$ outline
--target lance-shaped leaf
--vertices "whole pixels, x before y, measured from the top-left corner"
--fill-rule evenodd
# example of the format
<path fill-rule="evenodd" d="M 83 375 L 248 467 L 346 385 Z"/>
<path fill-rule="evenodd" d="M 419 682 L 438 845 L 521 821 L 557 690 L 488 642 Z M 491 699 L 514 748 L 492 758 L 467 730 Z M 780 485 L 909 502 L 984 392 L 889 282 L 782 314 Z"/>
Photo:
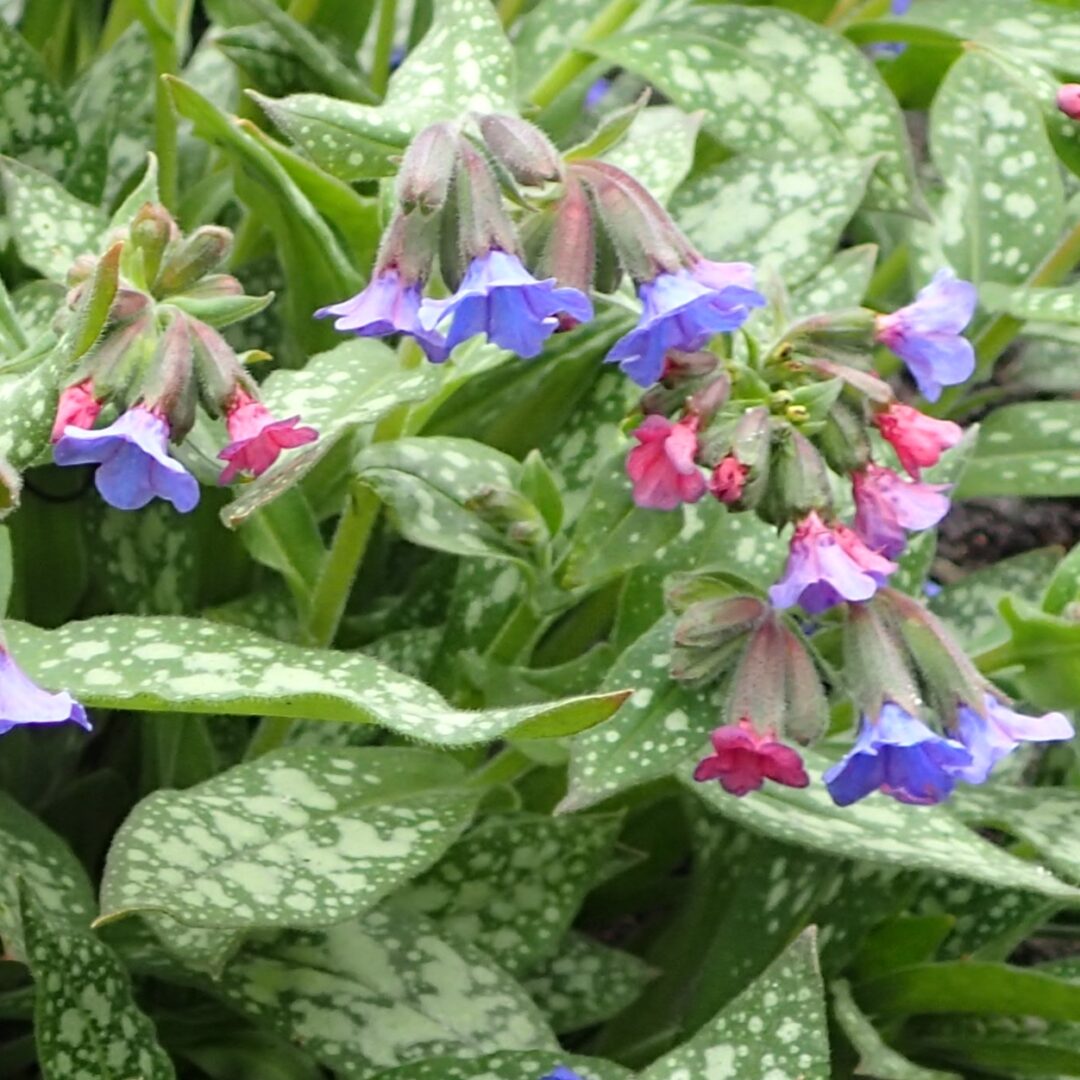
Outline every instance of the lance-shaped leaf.
<path fill-rule="evenodd" d="M 141 911 L 163 912 L 189 925 L 222 928 L 328 925 L 371 908 L 397 885 L 432 865 L 469 823 L 478 795 L 462 787 L 463 769 L 444 754 L 401 748 L 332 749 L 292 747 L 230 769 L 211 780 L 182 791 L 159 790 L 141 802 L 120 829 L 109 852 L 102 887 L 102 921 Z"/>
<path fill-rule="evenodd" d="M 656 107 L 641 111 L 634 119 L 625 136 L 603 156 L 605 160 L 629 172 L 662 204 L 668 201 L 691 169 L 701 115 L 690 116 L 675 107 Z"/>
<path fill-rule="evenodd" d="M 305 1045 L 314 1057 L 344 1078 L 363 1077 L 408 1062 L 443 1055 L 471 1057 L 500 1050 L 556 1050 L 553 1034 L 523 989 L 482 953 L 466 946 L 448 944 L 431 923 L 413 916 L 379 910 L 319 933 L 288 933 L 250 942 L 227 968 L 217 990 L 225 999 L 256 1020 Z"/>
<path fill-rule="evenodd" d="M 133 1002 L 127 973 L 115 953 L 91 933 L 52 922 L 30 888 L 24 888 L 21 898 L 22 917 L 26 932 L 28 962 L 36 983 L 35 1028 L 40 1067 L 45 1080 L 133 1080 L 173 1080 L 175 1074 L 171 1061 L 157 1041 L 153 1024 Z"/>
<path fill-rule="evenodd" d="M 196 619 L 113 616 L 72 623 L 52 632 L 13 622 L 6 627 L 12 648 L 31 677 L 48 684 L 60 676 L 66 688 L 84 704 L 143 711 L 262 715 L 379 724 L 414 739 L 444 745 L 470 745 L 507 735 L 522 738 L 556 737 L 576 733 L 609 717 L 628 695 L 622 690 L 542 704 L 472 712 L 451 708 L 439 694 L 421 682 L 401 674 L 363 654 L 311 649 L 285 644 L 241 628 Z"/>

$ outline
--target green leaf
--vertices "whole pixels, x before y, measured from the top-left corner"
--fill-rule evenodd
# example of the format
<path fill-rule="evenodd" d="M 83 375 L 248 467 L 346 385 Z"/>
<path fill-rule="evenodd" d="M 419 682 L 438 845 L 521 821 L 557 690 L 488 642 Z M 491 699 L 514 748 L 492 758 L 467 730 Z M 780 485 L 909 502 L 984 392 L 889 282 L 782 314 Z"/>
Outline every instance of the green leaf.
<path fill-rule="evenodd" d="M 1080 495 L 1080 402 L 1070 401 L 1028 402 L 1000 407 L 981 423 L 976 447 L 955 493 L 957 498 L 978 498 L 1003 495 L 1021 495 L 1029 498 Z"/>
<path fill-rule="evenodd" d="M 39 1062 L 44 1080 L 73 1080 L 76 1076 L 101 1080 L 171 1080 L 176 1076 L 170 1059 L 158 1043 L 152 1022 L 135 1005 L 126 971 L 115 954 L 91 933 L 52 922 L 30 887 L 21 896 L 21 913 L 26 932 L 28 962 L 36 983 L 35 1028 Z"/>
<path fill-rule="evenodd" d="M 315 94 L 298 94 L 279 100 L 251 94 L 269 116 L 314 162 L 333 175 L 348 181 L 392 174 L 402 149 L 423 126 L 445 119 L 454 119 L 468 112 L 514 112 L 513 53 L 489 0 L 443 0 L 435 6 L 434 21 L 419 45 L 409 53 L 392 78 L 382 106 L 365 106 Z"/>
<path fill-rule="evenodd" d="M 158 180 L 159 166 L 157 156 L 152 152 L 147 155 L 145 172 L 139 181 L 117 208 L 109 223 L 110 230 L 127 228 L 136 214 L 146 203 L 158 203 L 160 199 Z"/>
<path fill-rule="evenodd" d="M 877 256 L 877 245 L 864 244 L 842 250 L 830 259 L 812 278 L 804 281 L 791 292 L 791 310 L 794 318 L 801 318 L 820 313 L 860 306 L 871 281 Z"/>
<path fill-rule="evenodd" d="M 603 0 L 541 0 L 527 11 L 515 25 L 513 38 L 519 84 L 523 95 L 546 74 L 567 48 L 579 42 L 592 20 L 604 5 Z"/>
<path fill-rule="evenodd" d="M 1044 867 L 1013 856 L 965 827 L 947 806 L 928 808 L 902 804 L 879 794 L 849 809 L 835 806 L 819 774 L 829 763 L 810 751 L 802 751 L 812 783 L 805 790 L 774 786 L 738 799 L 726 794 L 715 784 L 702 784 L 691 780 L 689 767 L 680 776 L 686 785 L 721 815 L 775 839 L 848 858 L 855 852 L 859 859 L 870 863 L 939 872 L 1007 888 L 1020 888 L 1041 896 L 1072 902 L 1080 901 L 1080 891 L 1058 879 Z"/>
<path fill-rule="evenodd" d="M 899 108 L 871 62 L 845 39 L 792 13 L 769 8 L 714 4 L 695 6 L 690 13 L 661 18 L 636 30 L 606 39 L 594 48 L 606 59 L 640 73 L 686 111 L 705 110 L 705 128 L 733 152 L 773 153 L 792 165 L 800 160 L 823 166 L 833 155 L 842 159 L 876 157 L 877 165 L 869 189 L 869 204 L 878 209 L 916 213 L 922 204 L 915 181 L 910 147 Z M 810 165 L 795 173 L 796 182 L 812 172 Z M 860 170 L 848 171 L 845 183 L 850 183 Z M 775 78 L 782 67 L 784 79 Z"/>
<path fill-rule="evenodd" d="M 20 878 L 33 889 L 38 904 L 51 918 L 68 921 L 74 926 L 88 926 L 97 911 L 93 891 L 85 871 L 66 843 L 35 816 L 23 808 L 6 794 L 0 793 L 0 863 L 9 869 L 0 879 L 0 934 L 5 954 L 18 958 L 25 955 L 24 932 L 19 909 L 18 883 Z"/>
<path fill-rule="evenodd" d="M 538 1080 L 560 1066 L 569 1067 L 584 1080 L 631 1080 L 631 1073 L 621 1066 L 605 1060 L 562 1053 L 527 1051 L 508 1051 L 474 1058 L 435 1058 L 379 1073 L 373 1080 Z"/>
<path fill-rule="evenodd" d="M 59 178 L 75 154 L 78 144 L 78 136 L 62 93 L 50 80 L 38 55 L 18 32 L 0 19 L 0 153 L 19 159 L 26 165 Z"/>
<path fill-rule="evenodd" d="M 523 989 L 477 949 L 449 945 L 427 921 L 400 913 L 379 910 L 319 933 L 289 933 L 251 942 L 227 968 L 217 990 L 228 1002 L 291 1039 L 302 1042 L 314 1057 L 343 1077 L 368 1077 L 377 1070 L 440 1055 L 475 1056 L 500 1050 L 555 1050 L 554 1037 Z"/>
<path fill-rule="evenodd" d="M 855 1069 L 855 1075 L 875 1077 L 879 1080 L 960 1080 L 957 1074 L 922 1068 L 907 1060 L 886 1044 L 871 1022 L 859 1009 L 852 996 L 848 983 L 842 980 L 832 984 L 834 1012 L 838 1023 L 859 1054 L 859 1062 Z"/>
<path fill-rule="evenodd" d="M 530 972 L 523 983 L 557 1033 L 577 1031 L 608 1020 L 633 1003 L 656 973 L 649 965 L 632 954 L 607 946 L 584 934 L 572 931 L 563 941 L 558 952 L 539 968 Z"/>
<path fill-rule="evenodd" d="M 985 282 L 980 289 L 980 299 L 988 311 L 1006 314 L 1021 320 L 1033 320 L 1045 323 L 1080 325 L 1080 288 L 1072 286 L 1056 288 L 1013 287 L 994 282 Z"/>
<path fill-rule="evenodd" d="M 969 50 L 953 64 L 936 95 L 931 110 L 931 152 L 934 163 L 946 182 L 946 192 L 939 209 L 939 233 L 946 255 L 959 276 L 978 283 L 985 281 L 1014 282 L 1027 278 L 1057 240 L 1064 221 L 1064 197 L 1060 169 L 1035 102 L 988 55 Z"/>
<path fill-rule="evenodd" d="M 592 695 L 539 705 L 474 712 L 452 709 L 434 690 L 361 654 L 308 649 L 286 644 L 240 628 L 196 619 L 112 616 L 71 623 L 52 632 L 13 622 L 6 626 L 12 649 L 32 678 L 49 685 L 59 673 L 70 692 L 87 705 L 146 711 L 282 716 L 354 723 L 376 723 L 420 741 L 448 745 L 470 745 L 507 735 L 526 739 L 570 735 L 608 718 L 625 698 L 625 691 Z"/>
<path fill-rule="evenodd" d="M 778 1080 L 790 1077 L 802 1080 L 828 1080 L 831 1074 L 825 1005 L 813 930 L 803 934 L 757 979 L 684 1045 L 660 1058 L 640 1074 L 641 1080 L 680 1080 L 684 1077 L 737 1077 L 742 1080 Z"/>
<path fill-rule="evenodd" d="M 642 110 L 634 119 L 625 137 L 603 155 L 605 160 L 631 173 L 662 204 L 668 202 L 691 169 L 697 136 L 701 121 L 700 115 L 689 116 L 678 108 L 661 106 Z"/>
<path fill-rule="evenodd" d="M 725 260 L 746 260 L 772 269 L 789 281 L 798 282 L 812 275 L 831 259 L 842 232 L 861 201 L 869 171 L 865 160 L 842 155 L 800 161 L 779 155 L 759 156 L 741 155 L 694 177 L 678 191 L 672 201 L 672 212 L 693 242 L 710 258 Z"/>
<path fill-rule="evenodd" d="M 116 835 L 108 857 L 102 887 L 102 921 L 144 911 L 163 912 L 188 925 L 218 928 L 266 928 L 278 926 L 320 926 L 339 922 L 374 907 L 389 891 L 436 861 L 470 821 L 478 795 L 462 788 L 463 770 L 443 754 L 401 748 L 332 749 L 292 747 L 236 767 L 184 791 L 159 790 L 138 805 Z"/>
<path fill-rule="evenodd" d="M 475 945 L 492 956 L 510 973 L 518 976 L 554 955 L 596 876 L 597 867 L 609 857 L 622 820 L 618 814 L 555 818 L 521 814 L 486 819 L 453 846 L 437 865 L 391 899 L 394 908 L 430 917 L 449 940 Z"/>
<path fill-rule="evenodd" d="M 19 257 L 28 265 L 50 279 L 62 283 L 76 257 L 81 254 L 96 254 L 107 223 L 101 211 L 77 199 L 47 175 L 9 158 L 0 161 L 0 176 L 7 202 L 7 218 Z"/>
<path fill-rule="evenodd" d="M 1002 647 L 1004 655 L 1001 659 L 1009 669 L 1009 678 L 1026 702 L 1044 709 L 1072 709 L 1078 699 L 1080 670 L 1077 665 L 1077 656 L 1080 651 L 1080 627 L 1075 620 L 1046 613 L 1017 598 L 1008 595 L 1000 601 L 1000 611 L 1009 629 L 1010 638 Z"/>
<path fill-rule="evenodd" d="M 10 534 L 6 526 L 0 526 L 0 620 L 7 614 L 13 583 L 12 548 Z"/>

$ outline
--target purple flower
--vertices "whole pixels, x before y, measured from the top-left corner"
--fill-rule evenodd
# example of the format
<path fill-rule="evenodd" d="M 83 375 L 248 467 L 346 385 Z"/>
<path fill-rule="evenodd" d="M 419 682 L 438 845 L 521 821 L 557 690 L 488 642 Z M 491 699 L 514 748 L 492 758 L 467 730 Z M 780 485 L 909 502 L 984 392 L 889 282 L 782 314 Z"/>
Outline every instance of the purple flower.
<path fill-rule="evenodd" d="M 770 590 L 770 598 L 775 607 L 784 608 L 799 604 L 809 614 L 818 614 L 843 601 L 864 601 L 870 599 L 897 566 L 868 548 L 854 532 L 841 524 L 826 525 L 815 511 L 811 511 L 797 526 L 791 541 L 788 560 L 782 577 Z"/>
<path fill-rule="evenodd" d="M 898 16 L 902 16 L 907 13 L 911 6 L 913 0 L 891 0 L 890 8 L 891 14 Z"/>
<path fill-rule="evenodd" d="M 641 386 L 650 386 L 661 378 L 666 353 L 670 350 L 693 351 L 700 348 L 717 333 L 735 330 L 743 324 L 752 309 L 765 305 L 765 300 L 753 287 L 753 268 L 747 263 L 719 263 L 700 258 L 688 269 L 661 273 L 638 287 L 638 294 L 644 307 L 638 326 L 616 342 L 606 358 L 606 362 L 618 362 L 622 370 Z"/>
<path fill-rule="evenodd" d="M 852 750 L 824 773 L 823 778 L 833 800 L 838 806 L 847 806 L 879 790 L 902 802 L 926 805 L 941 802 L 952 793 L 958 771 L 971 764 L 972 756 L 960 743 L 936 734 L 896 703 L 886 701 L 875 721 L 863 716 L 858 737 Z"/>
<path fill-rule="evenodd" d="M 581 1076 L 568 1067 L 564 1066 L 559 1066 L 544 1076 L 539 1080 L 584 1080 Z"/>
<path fill-rule="evenodd" d="M 584 98 L 584 108 L 590 111 L 595 110 L 604 97 L 607 95 L 612 85 L 612 80 L 605 77 L 601 77 L 591 84 Z"/>
<path fill-rule="evenodd" d="M 421 345 L 430 362 L 441 363 L 448 357 L 450 350 L 442 336 L 422 326 L 419 317 L 422 300 L 422 287 L 419 281 L 406 283 L 396 269 L 392 267 L 376 275 L 360 293 L 340 303 L 322 308 L 315 312 L 315 318 L 338 316 L 334 323 L 335 330 L 355 332 L 359 336 L 384 336 L 399 332 L 412 337 Z"/>
<path fill-rule="evenodd" d="M 985 718 L 968 705 L 962 704 L 957 709 L 955 733 L 959 740 L 969 751 L 972 761 L 969 765 L 955 771 L 957 778 L 973 784 L 984 782 L 997 762 L 1009 754 L 1022 742 L 1041 742 L 1072 739 L 1075 733 L 1071 723 L 1062 713 L 1052 712 L 1040 717 L 1027 716 L 1016 712 L 989 692 L 985 697 Z"/>
<path fill-rule="evenodd" d="M 5 648 L 0 644 L 0 735 L 17 726 L 28 724 L 49 724 L 73 721 L 89 731 L 91 726 L 83 706 L 77 702 L 66 692 L 50 693 L 37 686 L 17 665 Z"/>
<path fill-rule="evenodd" d="M 906 541 L 906 531 L 924 530 L 938 523 L 949 510 L 950 502 L 946 495 L 947 485 L 934 485 L 904 479 L 892 470 L 872 463 L 853 474 L 853 487 L 856 510 L 855 529 L 869 547 L 892 559 L 903 551 Z"/>
<path fill-rule="evenodd" d="M 425 299 L 418 315 L 421 324 L 430 331 L 450 319 L 445 343 L 449 350 L 478 334 L 485 334 L 490 341 L 524 358 L 539 355 L 545 341 L 560 325 L 559 315 L 565 314 L 580 323 L 593 317 L 592 304 L 586 295 L 577 289 L 557 286 L 555 279 L 536 280 L 517 257 L 497 248 L 472 260 L 460 286 L 453 296 L 444 300 Z"/>
<path fill-rule="evenodd" d="M 940 269 L 929 284 L 919 291 L 914 302 L 890 314 L 877 315 L 875 338 L 903 359 L 924 397 L 931 401 L 939 399 L 943 387 L 962 383 L 970 377 L 976 365 L 972 343 L 960 335 L 973 316 L 977 298 L 975 285 L 958 279 L 950 269 Z"/>
<path fill-rule="evenodd" d="M 95 484 L 105 501 L 119 509 L 129 510 L 142 508 L 156 497 L 166 499 L 180 512 L 190 512 L 199 502 L 199 486 L 194 477 L 168 453 L 169 427 L 165 419 L 144 406 L 135 406 L 124 413 L 111 425 L 103 429 L 89 430 L 69 425 L 54 448 L 54 460 L 59 465 L 100 464 L 95 474 Z"/>

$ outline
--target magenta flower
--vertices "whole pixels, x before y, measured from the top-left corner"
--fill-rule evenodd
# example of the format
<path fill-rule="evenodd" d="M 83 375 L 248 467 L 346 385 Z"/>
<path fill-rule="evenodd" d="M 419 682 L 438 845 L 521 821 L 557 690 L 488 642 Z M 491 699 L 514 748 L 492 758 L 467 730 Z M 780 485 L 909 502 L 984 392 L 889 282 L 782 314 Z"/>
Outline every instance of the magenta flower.
<path fill-rule="evenodd" d="M 863 716 L 858 737 L 852 750 L 824 773 L 823 778 L 833 800 L 838 806 L 847 806 L 879 790 L 902 802 L 926 805 L 941 802 L 950 795 L 955 785 L 958 771 L 971 764 L 972 754 L 960 743 L 937 734 L 894 702 L 886 702 L 875 721 Z"/>
<path fill-rule="evenodd" d="M 640 445 L 631 450 L 627 459 L 627 472 L 633 484 L 633 500 L 641 508 L 671 510 L 683 503 L 697 502 L 706 492 L 706 480 L 694 460 L 698 447 L 696 417 L 691 417 L 674 424 L 662 416 L 651 415 L 632 433 Z"/>
<path fill-rule="evenodd" d="M 144 406 L 135 406 L 124 413 L 110 426 L 94 431 L 68 425 L 54 449 L 54 461 L 59 465 L 99 464 L 95 474 L 96 487 L 106 502 L 119 509 L 129 510 L 141 508 L 157 497 L 167 500 L 180 512 L 192 511 L 199 501 L 199 487 L 194 477 L 168 453 L 169 427 L 166 419 Z"/>
<path fill-rule="evenodd" d="M 1070 83 L 1060 85 L 1056 95 L 1056 105 L 1062 113 L 1073 120 L 1080 120 L 1080 84 Z"/>
<path fill-rule="evenodd" d="M 950 421 L 934 419 L 916 409 L 894 401 L 888 408 L 876 414 L 874 421 L 883 436 L 893 447 L 904 469 L 916 480 L 920 477 L 922 468 L 931 467 L 937 463 L 943 451 L 959 443 L 963 435 L 962 427 Z"/>
<path fill-rule="evenodd" d="M 919 291 L 914 302 L 890 314 L 877 315 L 875 338 L 904 360 L 920 391 L 930 401 L 937 401 L 943 387 L 962 383 L 970 377 L 975 367 L 974 348 L 961 334 L 973 316 L 977 300 L 975 285 L 957 278 L 950 269 L 940 269 L 929 284 Z"/>
<path fill-rule="evenodd" d="M 358 335 L 379 337 L 399 333 L 412 337 L 419 343 L 430 361 L 440 363 L 448 357 L 450 351 L 441 335 L 423 326 L 419 318 L 422 301 L 422 287 L 419 281 L 407 282 L 396 268 L 391 267 L 376 275 L 360 293 L 340 303 L 322 308 L 315 312 L 315 318 L 338 316 L 334 323 L 335 329 L 342 332 L 351 331 Z"/>
<path fill-rule="evenodd" d="M 219 483 L 224 485 L 232 482 L 237 475 L 242 473 L 253 477 L 261 475 L 273 465 L 283 451 L 313 442 L 318 438 L 318 432 L 310 427 L 298 427 L 300 416 L 276 421 L 262 403 L 238 388 L 226 416 L 226 423 L 231 441 L 217 456 L 228 463 L 221 473 Z"/>
<path fill-rule="evenodd" d="M 658 274 L 655 278 L 639 285 L 638 294 L 644 307 L 637 327 L 616 342 L 606 358 L 606 362 L 618 362 L 622 370 L 640 386 L 649 386 L 661 379 L 668 350 L 691 352 L 702 347 L 717 333 L 735 330 L 745 322 L 751 310 L 764 305 L 766 300 L 753 288 L 753 268 L 747 263 L 719 263 L 700 258 L 690 268 Z"/>
<path fill-rule="evenodd" d="M 793 749 L 777 741 L 773 733 L 760 733 L 745 716 L 736 724 L 725 725 L 714 730 L 710 738 L 715 752 L 701 760 L 695 769 L 694 779 L 700 782 L 719 780 L 724 790 L 733 795 L 740 796 L 761 788 L 766 778 L 786 786 L 800 788 L 808 786 L 809 779 L 800 755 Z"/>
<path fill-rule="evenodd" d="M 780 609 L 799 604 L 808 614 L 818 614 L 839 603 L 869 600 L 895 569 L 897 565 L 867 547 L 854 531 L 839 523 L 826 525 L 816 511 L 811 511 L 797 526 L 791 541 L 787 563 L 782 577 L 770 590 L 771 602 Z"/>
<path fill-rule="evenodd" d="M 936 525 L 949 510 L 948 485 L 932 485 L 905 479 L 890 469 L 871 463 L 853 474 L 853 488 L 856 511 L 855 526 L 857 532 L 869 547 L 889 558 L 894 558 L 902 552 L 906 543 L 906 531 L 920 531 Z"/>
<path fill-rule="evenodd" d="M 75 722 L 87 730 L 91 727 L 84 708 L 66 692 L 50 693 L 40 688 L 20 669 L 6 649 L 0 644 L 0 736 L 17 726 L 25 725 L 63 723 L 69 721 Z"/>
<path fill-rule="evenodd" d="M 992 694 L 987 693 L 984 700 L 986 716 L 982 716 L 974 709 L 963 703 L 957 708 L 955 734 L 971 755 L 972 763 L 954 771 L 957 778 L 973 784 L 984 782 L 997 762 L 1009 754 L 1022 742 L 1045 742 L 1071 739 L 1076 734 L 1070 722 L 1061 712 L 1052 712 L 1039 717 L 1027 716 L 1016 712 Z"/>
<path fill-rule="evenodd" d="M 450 320 L 445 342 L 448 350 L 479 334 L 484 334 L 491 342 L 524 358 L 532 358 L 539 354 L 547 338 L 561 326 L 561 317 L 566 316 L 576 324 L 593 318 L 593 308 L 590 299 L 578 289 L 558 286 L 554 278 L 537 280 L 525 267 L 517 256 L 498 249 L 493 249 L 471 261 L 460 287 L 450 298 L 443 300 L 424 299 L 418 317 L 426 330 L 430 331 Z"/>
<path fill-rule="evenodd" d="M 88 429 L 94 425 L 103 407 L 103 403 L 97 399 L 93 392 L 92 380 L 88 379 L 65 389 L 60 395 L 50 441 L 55 443 L 63 436 L 66 426 Z"/>
<path fill-rule="evenodd" d="M 742 496 L 749 468 L 732 455 L 728 454 L 714 468 L 708 480 L 708 490 L 720 501 L 729 505 L 737 503 Z"/>

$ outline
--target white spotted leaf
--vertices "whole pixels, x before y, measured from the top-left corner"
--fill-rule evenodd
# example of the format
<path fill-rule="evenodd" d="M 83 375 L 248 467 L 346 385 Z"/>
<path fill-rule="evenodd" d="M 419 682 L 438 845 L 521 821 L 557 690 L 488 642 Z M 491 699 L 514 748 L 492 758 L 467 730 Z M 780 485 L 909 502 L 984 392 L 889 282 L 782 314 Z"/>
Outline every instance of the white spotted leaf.
<path fill-rule="evenodd" d="M 67 921 L 73 925 L 87 927 L 96 913 L 94 895 L 85 871 L 66 843 L 35 816 L 24 809 L 6 794 L 0 793 L 0 864 L 9 869 L 0 879 L 0 942 L 5 955 L 17 958 L 25 956 L 23 929 L 20 914 L 18 890 L 19 877 L 32 888 L 39 905 L 50 918 Z"/>
<path fill-rule="evenodd" d="M 813 929 L 803 933 L 769 968 L 686 1043 L 660 1058 L 640 1074 L 640 1080 L 680 1080 L 692 1077 L 728 1076 L 746 1080 L 795 1080 L 828 1080 L 831 1074 L 825 1003 Z"/>
<path fill-rule="evenodd" d="M 518 976 L 554 955 L 596 876 L 597 867 L 609 857 L 622 820 L 619 815 L 590 815 L 573 818 L 523 814 L 488 818 L 459 840 L 435 866 L 393 897 L 392 907 L 431 918 L 449 939 L 475 945 L 491 955 L 510 973 Z"/>
<path fill-rule="evenodd" d="M 1025 321 L 1031 320 L 1043 323 L 1057 323 L 1076 326 L 1080 324 L 1080 289 L 1074 285 L 1056 288 L 1012 287 L 995 282 L 986 282 L 980 289 L 980 299 L 987 310 L 996 313 L 1003 313 Z"/>
<path fill-rule="evenodd" d="M 378 909 L 359 918 L 315 933 L 293 932 L 252 940 L 228 966 L 216 990 L 233 1006 L 291 1039 L 302 1042 L 315 1058 L 344 1078 L 364 1078 L 398 1065 L 443 1055 L 472 1057 L 501 1050 L 556 1050 L 555 1037 L 521 986 L 477 949 L 448 943 L 429 921 L 402 913 Z"/>
<path fill-rule="evenodd" d="M 754 154 L 775 153 L 792 165 L 802 159 L 816 167 L 835 155 L 845 160 L 874 158 L 877 162 L 867 202 L 878 209 L 917 213 L 921 205 L 909 145 L 899 107 L 870 61 L 845 39 L 790 12 L 767 8 L 715 4 L 695 6 L 691 13 L 658 20 L 600 43 L 596 49 L 604 58 L 642 74 L 686 111 L 705 110 L 704 127 L 729 149 Z M 859 183 L 861 168 L 848 173 L 847 182 Z"/>
<path fill-rule="evenodd" d="M 1017 858 L 968 829 L 948 806 L 930 808 L 905 805 L 879 793 L 849 809 L 835 806 L 819 776 L 828 761 L 809 751 L 802 752 L 812 782 L 804 790 L 771 785 L 740 799 L 726 794 L 718 785 L 698 783 L 691 779 L 692 762 L 679 774 L 684 783 L 717 812 L 749 829 L 782 841 L 846 858 L 857 852 L 859 859 L 872 864 L 940 872 L 1002 887 L 1023 889 L 1037 895 L 1074 903 L 1080 901 L 1080 890 L 1062 881 L 1042 865 Z"/>
<path fill-rule="evenodd" d="M 76 257 L 81 254 L 96 254 L 108 221 L 100 210 L 74 197 L 49 176 L 24 164 L 5 158 L 0 161 L 0 174 L 7 203 L 7 218 L 16 249 L 22 261 L 51 280 L 62 282 Z"/>
<path fill-rule="evenodd" d="M 13 622 L 5 626 L 12 649 L 30 676 L 46 686 L 60 682 L 84 704 L 139 711 L 259 715 L 377 724 L 419 741 L 443 745 L 474 745 L 499 737 L 543 738 L 570 735 L 609 718 L 626 697 L 625 690 L 518 707 L 477 711 L 453 709 L 437 692 L 415 679 L 401 674 L 363 654 L 313 649 L 286 644 L 242 628 L 202 620 L 172 617 L 109 616 L 71 623 L 52 632 Z"/>
<path fill-rule="evenodd" d="M 997 409 L 981 422 L 976 446 L 955 493 L 959 499 L 1012 495 L 1028 497 L 1062 497 L 1080 494 L 1080 401 L 1022 402 Z"/>
<path fill-rule="evenodd" d="M 173 1080 L 176 1073 L 168 1056 L 158 1042 L 152 1022 L 134 1003 L 127 973 L 115 953 L 88 931 L 52 922 L 30 888 L 24 890 L 20 902 L 26 932 L 28 963 L 36 984 L 35 1035 L 43 1080 Z"/>
<path fill-rule="evenodd" d="M 700 121 L 700 115 L 690 116 L 675 107 L 662 106 L 643 110 L 637 114 L 625 136 L 611 149 L 603 155 L 603 159 L 631 173 L 662 205 L 667 203 L 691 169 Z"/>
<path fill-rule="evenodd" d="M 361 105 L 316 94 L 298 94 L 279 100 L 253 95 L 271 118 L 316 164 L 344 181 L 392 174 L 404 147 L 417 132 L 433 122 L 455 119 L 469 112 L 507 112 L 514 111 L 514 61 L 512 49 L 488 0 L 438 0 L 432 25 L 418 46 L 411 51 L 391 78 L 386 98 L 380 106 Z"/>
<path fill-rule="evenodd" d="M 799 283 L 821 269 L 832 256 L 843 231 L 861 201 L 869 169 L 866 161 L 840 154 L 801 162 L 784 156 L 762 152 L 762 156 L 741 155 L 697 175 L 679 189 L 672 201 L 672 212 L 691 239 L 710 259 L 745 260 L 774 270 L 790 283 Z"/>
<path fill-rule="evenodd" d="M 478 795 L 462 788 L 463 770 L 443 754 L 404 748 L 330 749 L 295 746 L 238 766 L 183 791 L 160 790 L 140 802 L 119 830 L 110 849 L 102 885 L 102 921 L 144 911 L 162 912 L 188 925 L 226 929 L 284 926 L 319 926 L 339 922 L 374 906 L 390 891 L 437 860 L 471 820 Z"/>
<path fill-rule="evenodd" d="M 795 319 L 825 312 L 857 307 L 861 304 L 873 275 L 877 253 L 877 245 L 865 244 L 842 250 L 834 256 L 812 277 L 803 281 L 791 291 L 791 313 Z"/>
<path fill-rule="evenodd" d="M 945 181 L 945 193 L 938 210 L 937 231 L 946 256 L 960 277 L 979 283 L 984 281 L 1017 282 L 1029 276 L 1056 241 L 1064 221 L 1064 195 L 1060 168 L 1035 101 L 990 57 L 971 50 L 954 62 L 935 96 L 930 113 L 930 140 L 932 160 Z"/>
<path fill-rule="evenodd" d="M 619 1064 L 596 1058 L 586 1058 L 562 1052 L 520 1051 L 507 1051 L 473 1058 L 435 1058 L 379 1073 L 373 1080 L 539 1080 L 560 1066 L 572 1069 L 583 1080 L 632 1080 L 632 1074 Z"/>

